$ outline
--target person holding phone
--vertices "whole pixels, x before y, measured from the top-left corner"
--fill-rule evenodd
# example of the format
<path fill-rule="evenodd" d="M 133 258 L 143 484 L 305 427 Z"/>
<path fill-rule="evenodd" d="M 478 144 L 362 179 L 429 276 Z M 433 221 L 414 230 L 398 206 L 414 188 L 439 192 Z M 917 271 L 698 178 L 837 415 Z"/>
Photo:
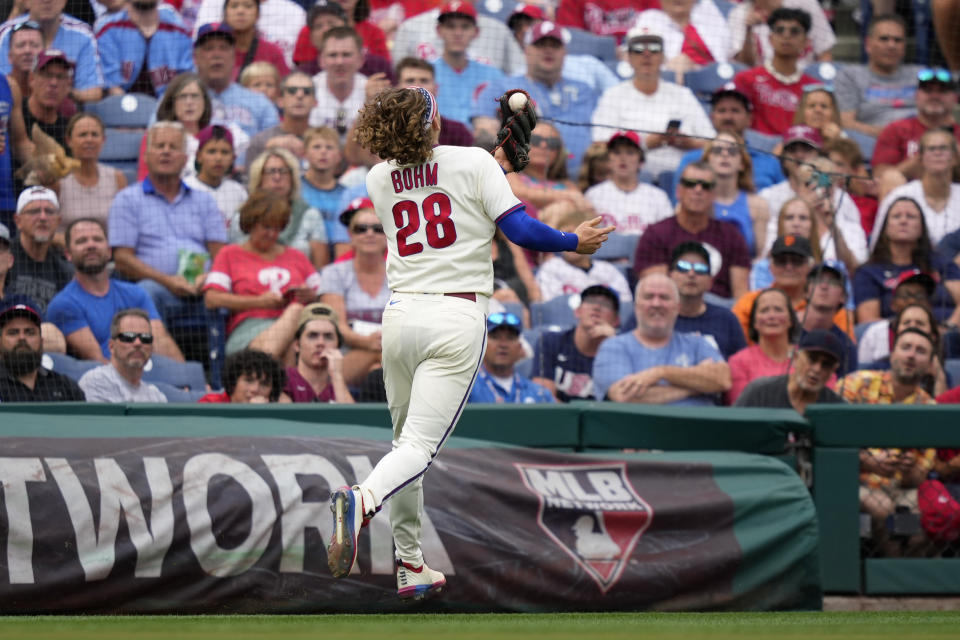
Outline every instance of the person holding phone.
<path fill-rule="evenodd" d="M 269 190 L 258 190 L 252 194 L 240 209 L 239 220 L 240 229 L 248 235 L 246 242 L 226 246 L 217 256 L 204 284 L 204 298 L 207 309 L 224 308 L 232 313 L 228 322 L 226 350 L 228 355 L 249 347 L 281 359 L 285 358 L 298 327 L 302 308 L 316 300 L 319 292 L 320 277 L 306 256 L 299 250 L 279 243 L 278 239 L 292 217 L 289 200 L 282 195 Z"/>

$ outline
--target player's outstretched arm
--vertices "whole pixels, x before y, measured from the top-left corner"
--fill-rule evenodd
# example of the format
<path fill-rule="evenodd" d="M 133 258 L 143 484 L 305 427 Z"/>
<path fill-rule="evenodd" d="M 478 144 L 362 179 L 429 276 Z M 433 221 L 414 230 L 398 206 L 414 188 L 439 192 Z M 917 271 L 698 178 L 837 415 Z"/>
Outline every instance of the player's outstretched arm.
<path fill-rule="evenodd" d="M 576 252 L 580 254 L 594 254 L 599 248 L 608 238 L 610 233 L 615 230 L 615 226 L 597 227 L 603 218 L 599 216 L 582 223 L 576 228 L 575 233 L 578 239 Z"/>

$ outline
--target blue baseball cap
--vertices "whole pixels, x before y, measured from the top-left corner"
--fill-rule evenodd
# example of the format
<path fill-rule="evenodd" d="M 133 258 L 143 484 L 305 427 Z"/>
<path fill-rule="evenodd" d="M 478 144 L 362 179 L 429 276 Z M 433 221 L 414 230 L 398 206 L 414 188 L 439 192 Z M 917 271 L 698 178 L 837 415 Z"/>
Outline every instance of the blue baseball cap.
<path fill-rule="evenodd" d="M 829 331 L 823 330 L 812 330 L 803 334 L 800 339 L 798 345 L 798 349 L 804 351 L 818 351 L 831 355 L 839 362 L 843 361 L 844 354 L 844 350 L 840 341 L 834 334 Z"/>
<path fill-rule="evenodd" d="M 489 315 L 487 319 L 487 329 L 489 333 L 501 327 L 507 327 L 513 330 L 519 335 L 522 331 L 522 322 L 518 316 L 509 312 L 497 312 Z"/>
<path fill-rule="evenodd" d="M 26 318 L 32 321 L 39 327 L 42 322 L 42 318 L 39 305 L 30 297 L 22 294 L 12 294 L 4 298 L 0 303 L 0 327 L 4 326 L 9 320 L 18 317 Z"/>
<path fill-rule="evenodd" d="M 208 37 L 218 36 L 228 40 L 232 44 L 236 43 L 234 32 L 232 28 L 225 23 L 219 22 L 203 24 L 199 29 L 194 43 L 194 47 L 198 46 Z"/>
<path fill-rule="evenodd" d="M 581 303 L 587 297 L 598 295 L 606 297 L 613 303 L 613 307 L 615 311 L 619 312 L 620 302 L 618 294 L 611 289 L 611 288 L 601 284 L 594 284 L 596 285 L 591 285 L 582 290 L 580 295 L 581 299 Z"/>

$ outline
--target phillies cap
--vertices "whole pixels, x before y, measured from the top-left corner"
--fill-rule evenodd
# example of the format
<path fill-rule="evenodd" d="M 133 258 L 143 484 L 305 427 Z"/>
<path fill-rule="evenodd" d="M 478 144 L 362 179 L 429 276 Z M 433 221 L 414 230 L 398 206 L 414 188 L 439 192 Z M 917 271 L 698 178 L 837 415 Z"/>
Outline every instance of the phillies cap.
<path fill-rule="evenodd" d="M 40 186 L 32 186 L 25 189 L 19 196 L 17 202 L 16 213 L 19 213 L 29 204 L 36 201 L 51 201 L 59 210 L 59 201 L 55 192 L 48 188 Z"/>
<path fill-rule="evenodd" d="M 345 226 L 349 226 L 352 218 L 357 211 L 361 209 L 375 209 L 374 205 L 368 197 L 358 197 L 353 199 L 341 213 L 339 217 L 340 222 Z"/>
<path fill-rule="evenodd" d="M 198 151 L 203 148 L 205 144 L 215 138 L 225 140 L 233 149 L 234 145 L 233 136 L 229 129 L 220 125 L 210 125 L 200 130 L 195 136 L 198 141 Z"/>
<path fill-rule="evenodd" d="M 805 143 L 818 151 L 821 151 L 822 142 L 822 138 L 819 132 L 813 128 L 807 125 L 794 125 L 789 127 L 784 138 L 784 149 L 793 143 L 800 142 Z"/>
<path fill-rule="evenodd" d="M 565 40 L 563 30 L 557 25 L 550 21 L 543 21 L 536 24 L 527 31 L 524 40 L 524 45 L 530 45 L 535 44 L 546 38 L 552 38 L 558 41 L 561 45 L 565 45 Z"/>
<path fill-rule="evenodd" d="M 770 252 L 772 256 L 784 254 L 794 254 L 809 258 L 813 256 L 812 250 L 809 242 L 805 237 L 794 235 L 785 235 L 777 238 Z"/>
<path fill-rule="evenodd" d="M 908 282 L 915 282 L 921 284 L 925 287 L 928 296 L 932 296 L 936 288 L 936 281 L 933 276 L 916 268 L 911 268 L 900 273 L 896 280 L 895 288 Z"/>
<path fill-rule="evenodd" d="M 63 51 L 56 49 L 47 49 L 38 54 L 34 67 L 34 71 L 38 71 L 42 69 L 50 63 L 54 61 L 58 61 L 67 66 L 71 71 L 74 69 L 75 65 L 67 56 Z"/>
<path fill-rule="evenodd" d="M 843 361 L 844 352 L 843 347 L 838 338 L 834 334 L 829 331 L 821 330 L 813 330 L 804 333 L 801 337 L 798 344 L 798 349 L 805 351 L 819 351 L 831 355 L 839 362 Z"/>
<path fill-rule="evenodd" d="M 311 29 L 316 18 L 322 15 L 331 15 L 346 22 L 347 18 L 346 13 L 342 7 L 336 2 L 324 0 L 319 0 L 308 10 L 307 17 L 307 24 Z"/>
<path fill-rule="evenodd" d="M 544 20 L 546 17 L 541 7 L 533 4 L 519 3 L 515 7 L 508 21 L 508 26 L 511 26 L 510 22 L 514 17 L 521 16 L 525 16 L 534 20 Z"/>
<path fill-rule="evenodd" d="M 0 304 L 0 327 L 4 326 L 9 320 L 18 317 L 23 317 L 32 321 L 39 327 L 43 321 L 39 311 L 39 307 L 33 299 L 23 294 L 13 294 L 4 298 Z"/>
<path fill-rule="evenodd" d="M 477 13 L 475 8 L 471 2 L 464 0 L 451 0 L 441 5 L 438 21 L 442 21 L 446 16 L 455 15 L 461 15 L 470 18 L 476 23 L 477 19 Z"/>
<path fill-rule="evenodd" d="M 619 313 L 620 302 L 619 297 L 611 288 L 601 284 L 597 284 L 586 287 L 580 294 L 581 302 L 588 297 L 598 295 L 604 296 L 611 300 L 615 311 Z"/>
<path fill-rule="evenodd" d="M 203 24 L 199 29 L 194 43 L 194 47 L 198 46 L 203 41 L 208 37 L 217 36 L 223 37 L 233 44 L 236 42 L 233 29 L 227 24 L 220 22 Z"/>
<path fill-rule="evenodd" d="M 609 149 L 617 140 L 627 140 L 638 148 L 641 148 L 641 140 L 639 134 L 634 131 L 618 131 L 613 134 L 606 144 Z"/>

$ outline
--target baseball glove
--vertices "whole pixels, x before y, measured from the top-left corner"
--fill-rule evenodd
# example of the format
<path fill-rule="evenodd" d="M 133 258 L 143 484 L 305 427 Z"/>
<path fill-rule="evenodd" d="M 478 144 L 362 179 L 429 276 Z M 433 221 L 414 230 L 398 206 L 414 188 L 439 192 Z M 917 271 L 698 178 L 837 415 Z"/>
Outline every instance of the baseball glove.
<path fill-rule="evenodd" d="M 537 123 L 537 119 L 532 100 L 527 92 L 521 89 L 513 89 L 500 96 L 499 101 L 500 105 L 501 127 L 498 131 L 495 152 L 497 148 L 502 148 L 514 171 L 518 172 L 523 170 L 529 162 L 530 135 Z M 514 114 L 508 103 L 511 96 L 517 93 L 523 93 L 527 98 L 526 105 L 518 112 Z"/>

